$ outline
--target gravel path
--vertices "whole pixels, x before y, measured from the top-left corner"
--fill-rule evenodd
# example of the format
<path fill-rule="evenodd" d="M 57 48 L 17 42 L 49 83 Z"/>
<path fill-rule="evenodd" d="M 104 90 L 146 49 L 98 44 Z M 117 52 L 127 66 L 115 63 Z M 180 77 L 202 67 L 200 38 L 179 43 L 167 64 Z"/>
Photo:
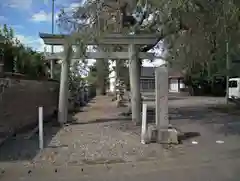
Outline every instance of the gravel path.
<path fill-rule="evenodd" d="M 44 129 L 45 131 L 45 149 L 38 153 L 38 134 L 34 135 L 29 139 L 25 139 L 26 135 L 18 135 L 0 149 L 0 159 L 5 162 L 9 160 L 12 161 L 16 161 L 23 160 L 31 164 L 43 164 L 64 165 L 76 165 L 93 164 L 114 163 L 137 162 L 135 161 L 149 160 L 162 157 L 164 151 L 161 146 L 157 144 L 143 145 L 140 142 L 140 127 L 133 124 L 129 118 L 119 116 L 122 110 L 116 107 L 115 103 L 108 97 L 97 97 L 81 112 L 77 113 L 74 117 L 76 121 L 60 129 L 49 124 L 45 125 Z"/>
<path fill-rule="evenodd" d="M 117 163 L 122 162 L 133 162 L 146 159 L 149 159 L 162 156 L 162 150 L 160 145 L 142 145 L 140 142 L 140 138 L 137 133 L 141 130 L 139 128 L 133 125 L 130 120 L 124 120 L 125 118 L 118 116 L 121 110 L 116 108 L 116 106 L 109 98 L 103 97 L 97 97 L 92 103 L 81 112 L 75 115 L 76 122 L 72 125 L 70 125 L 60 130 L 53 138 L 49 145 L 50 148 L 45 149 L 43 152 L 35 157 L 34 161 L 41 163 L 45 161 L 46 157 L 53 155 L 52 162 L 57 165 L 62 164 L 78 165 L 87 164 Z M 56 147 L 54 154 L 51 154 Z M 126 125 L 128 126 L 126 130 Z M 61 145 L 63 145 L 61 149 Z"/>
<path fill-rule="evenodd" d="M 179 128 L 185 133 L 189 133 L 189 138 L 186 137 L 182 144 L 175 146 L 167 147 L 156 144 L 142 145 L 140 142 L 140 127 L 132 124 L 130 120 L 119 115 L 124 109 L 117 108 L 110 98 L 104 97 L 97 97 L 81 112 L 75 115 L 76 121 L 61 129 L 54 127 L 50 124 L 45 126 L 45 139 L 46 143 L 44 151 L 39 152 L 37 144 L 38 135 L 34 135 L 30 138 L 26 139 L 26 134 L 18 135 L 0 148 L 0 168 L 8 167 L 11 170 L 20 169 L 19 164 L 26 164 L 32 168 L 50 168 L 43 171 L 35 172 L 41 175 L 42 174 L 57 167 L 62 168 L 68 166 L 77 172 L 75 166 L 79 169 L 91 166 L 93 170 L 85 173 L 90 175 L 101 172 L 102 166 L 111 165 L 112 168 L 122 163 L 122 169 L 127 173 L 131 174 L 132 166 L 128 164 L 140 165 L 140 163 L 147 162 L 153 165 L 142 168 L 147 173 L 142 175 L 142 181 L 149 177 L 150 167 L 154 169 L 154 164 L 158 164 L 161 169 L 166 167 L 166 162 L 172 162 L 168 167 L 169 170 L 173 169 L 173 173 L 169 173 L 169 179 L 172 174 L 180 175 L 188 171 L 194 176 L 209 173 L 208 166 L 201 168 L 194 168 L 204 164 L 211 164 L 210 168 L 215 168 L 216 173 L 220 174 L 234 170 L 240 165 L 240 146 L 239 142 L 240 130 L 239 116 L 216 112 L 207 107 L 218 104 L 224 101 L 222 98 L 192 97 L 185 97 L 170 100 L 169 109 L 171 120 L 171 124 Z M 158 171 L 153 179 L 157 181 L 159 177 L 163 171 Z M 105 170 L 102 174 L 101 178 L 105 178 Z M 239 160 L 235 166 L 233 160 Z M 116 175 L 118 175 L 117 170 L 120 168 L 116 168 Z M 66 177 L 70 178 L 65 171 Z M 175 170 L 175 166 L 180 167 Z M 228 166 L 224 165 L 228 162 Z M 219 178 L 223 178 L 219 174 Z M 176 170 L 183 170 L 180 172 Z M 12 163 L 16 163 L 11 166 Z"/>

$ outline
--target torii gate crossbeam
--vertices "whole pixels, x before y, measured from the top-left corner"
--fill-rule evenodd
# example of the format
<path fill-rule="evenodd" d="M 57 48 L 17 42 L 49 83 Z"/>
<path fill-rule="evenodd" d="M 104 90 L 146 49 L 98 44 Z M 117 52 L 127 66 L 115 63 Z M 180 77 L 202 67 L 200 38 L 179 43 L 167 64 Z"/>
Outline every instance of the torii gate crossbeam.
<path fill-rule="evenodd" d="M 129 59 L 129 57 L 128 52 L 86 52 L 86 55 L 85 53 L 84 58 L 89 59 L 117 59 L 124 60 Z M 154 53 L 139 52 L 138 54 L 138 58 L 141 59 L 147 59 L 152 60 L 156 58 L 164 59 L 160 56 L 155 56 Z M 64 55 L 63 51 L 58 53 L 50 54 L 45 56 L 45 57 L 47 60 L 58 59 L 63 59 Z M 80 57 L 77 53 L 73 53 L 72 58 L 73 59 L 80 59 L 83 57 Z"/>

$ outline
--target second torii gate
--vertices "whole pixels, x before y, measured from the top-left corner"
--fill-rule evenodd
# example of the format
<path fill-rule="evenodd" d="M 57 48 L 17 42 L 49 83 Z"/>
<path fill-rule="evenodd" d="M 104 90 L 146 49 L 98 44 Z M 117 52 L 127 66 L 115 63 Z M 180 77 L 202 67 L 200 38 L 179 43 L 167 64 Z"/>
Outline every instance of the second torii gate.
<path fill-rule="evenodd" d="M 104 58 L 125 59 L 129 59 L 129 64 L 131 96 L 132 120 L 138 124 L 141 120 L 141 110 L 140 81 L 139 58 L 154 58 L 154 55 L 150 53 L 138 52 L 136 45 L 150 45 L 154 44 L 158 40 L 157 36 L 153 34 L 149 35 L 150 34 L 144 35 L 129 35 L 115 34 L 111 34 L 104 37 L 99 40 L 100 43 L 92 42 L 88 41 L 88 45 L 94 45 L 98 44 L 103 45 L 128 45 L 128 52 L 97 52 L 87 53 L 87 58 Z M 65 55 L 62 64 L 61 78 L 60 87 L 59 99 L 58 116 L 58 120 L 60 123 L 64 123 L 67 121 L 68 107 L 68 76 L 70 60 L 75 56 L 72 56 L 72 47 L 73 43 L 66 42 L 70 35 L 60 35 L 52 34 L 40 33 L 40 37 L 44 40 L 45 45 L 64 45 L 64 53 Z"/>

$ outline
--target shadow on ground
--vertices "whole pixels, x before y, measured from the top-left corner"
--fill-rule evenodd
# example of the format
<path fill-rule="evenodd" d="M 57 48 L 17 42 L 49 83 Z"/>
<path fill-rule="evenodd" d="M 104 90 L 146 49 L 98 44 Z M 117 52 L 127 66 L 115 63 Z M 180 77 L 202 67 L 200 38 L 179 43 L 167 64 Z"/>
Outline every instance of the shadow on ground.
<path fill-rule="evenodd" d="M 193 124 L 200 125 L 213 130 L 210 131 L 212 131 L 220 134 L 229 135 L 240 135 L 240 115 L 235 113 L 237 112 L 233 112 L 236 108 L 230 110 L 226 110 L 225 108 L 207 107 L 209 106 L 203 107 L 199 107 L 195 106 L 197 107 L 180 107 L 176 108 L 170 107 L 169 110 L 169 116 L 170 124 L 177 127 L 184 127 L 184 125 Z M 147 119 L 149 124 L 151 124 L 155 123 L 155 110 L 154 108 L 150 108 L 147 112 Z M 188 132 L 190 133 L 186 133 L 185 138 L 183 138 L 183 140 L 187 139 L 191 137 L 200 136 L 201 133 L 195 132 L 192 134 L 192 132 Z M 125 126 L 121 125 L 120 127 L 123 131 L 127 131 L 127 129 L 131 129 L 136 131 L 137 129 L 132 127 L 135 127 L 127 122 L 128 125 Z M 139 126 L 137 134 L 140 135 L 140 126 Z M 196 135 L 192 135 L 194 134 L 198 134 Z M 214 129 L 212 128 L 215 127 Z"/>
<path fill-rule="evenodd" d="M 32 132 L 27 131 L 29 132 L 25 132 L 19 133 L 12 137 L 7 140 L 0 148 L 0 162 L 10 161 L 30 161 L 37 155 L 40 150 L 39 148 L 38 131 Z M 53 123 L 45 123 L 44 126 L 44 147 L 47 147 L 50 142 L 55 135 L 59 131 L 60 127 L 52 124 Z"/>
<path fill-rule="evenodd" d="M 194 124 L 198 124 L 204 126 L 205 126 L 215 132 L 226 135 L 240 135 L 240 116 L 238 115 L 232 114 L 231 112 L 227 111 L 227 112 L 214 109 L 210 107 L 203 108 L 183 107 L 184 108 L 179 108 L 169 109 L 170 122 L 174 125 Z"/>
<path fill-rule="evenodd" d="M 193 138 L 201 136 L 202 135 L 198 132 L 186 132 L 182 133 L 182 134 L 178 136 L 178 140 L 181 145 L 183 142 L 183 141 Z"/>
<path fill-rule="evenodd" d="M 176 122 L 173 120 L 177 120 L 178 122 L 182 120 L 186 121 L 188 120 L 192 122 L 193 121 L 202 120 L 206 118 L 207 116 L 211 116 L 209 115 L 203 114 L 202 110 L 200 109 L 184 107 L 182 108 L 169 108 L 169 118 L 170 122 Z M 155 121 L 155 109 L 153 108 L 149 108 L 147 111 L 147 117 L 148 123 L 154 123 Z"/>
<path fill-rule="evenodd" d="M 39 146 L 39 138 L 37 128 L 36 130 L 37 125 L 30 125 L 19 131 L 13 136 L 8 139 L 1 145 L 0 146 L 0 162 L 11 161 L 31 161 L 39 152 L 40 151 Z M 53 116 L 48 117 L 45 119 L 44 128 L 44 147 L 53 148 L 62 147 L 66 147 L 66 145 L 53 146 L 49 146 L 49 144 L 54 136 L 56 135 L 61 128 L 56 119 L 57 112 L 55 112 Z M 90 106 L 89 105 L 90 102 L 92 104 L 97 102 L 94 98 L 91 98 L 85 105 L 79 108 L 78 113 L 80 110 L 80 108 L 86 107 Z M 70 115 L 68 119 L 70 122 L 74 122 L 74 118 Z M 35 132 L 34 130 L 35 127 Z"/>
<path fill-rule="evenodd" d="M 129 121 L 132 119 L 129 117 L 122 117 L 118 118 L 107 118 L 103 119 L 105 118 L 92 120 L 85 122 L 78 122 L 76 119 L 70 122 L 68 122 L 68 125 L 80 125 L 93 124 L 104 123 L 111 122 L 122 121 L 120 122 L 128 120 Z"/>
<path fill-rule="evenodd" d="M 155 97 L 151 96 L 144 96 L 143 99 L 143 101 L 155 101 Z M 172 97 L 174 96 L 170 97 L 167 99 L 171 101 L 172 100 L 183 100 L 187 98 L 185 97 Z"/>

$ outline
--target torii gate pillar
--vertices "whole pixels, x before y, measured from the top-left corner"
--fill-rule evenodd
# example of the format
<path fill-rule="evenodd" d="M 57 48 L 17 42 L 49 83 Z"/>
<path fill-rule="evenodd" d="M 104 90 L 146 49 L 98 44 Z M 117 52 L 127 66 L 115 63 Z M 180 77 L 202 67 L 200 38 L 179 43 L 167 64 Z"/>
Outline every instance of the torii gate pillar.
<path fill-rule="evenodd" d="M 137 124 L 140 124 L 141 122 L 141 103 L 140 84 L 140 61 L 139 63 L 136 46 L 137 45 L 131 44 L 129 46 L 129 71 L 130 81 L 131 99 L 131 103 L 132 117 L 132 121 Z"/>
<path fill-rule="evenodd" d="M 69 89 L 68 78 L 69 74 L 70 64 L 72 53 L 72 46 L 68 44 L 67 46 L 66 44 L 64 48 L 65 56 L 62 63 L 61 71 L 60 88 L 59 97 L 58 114 L 58 122 L 61 124 L 63 124 L 67 122 L 68 116 L 68 99 Z"/>

